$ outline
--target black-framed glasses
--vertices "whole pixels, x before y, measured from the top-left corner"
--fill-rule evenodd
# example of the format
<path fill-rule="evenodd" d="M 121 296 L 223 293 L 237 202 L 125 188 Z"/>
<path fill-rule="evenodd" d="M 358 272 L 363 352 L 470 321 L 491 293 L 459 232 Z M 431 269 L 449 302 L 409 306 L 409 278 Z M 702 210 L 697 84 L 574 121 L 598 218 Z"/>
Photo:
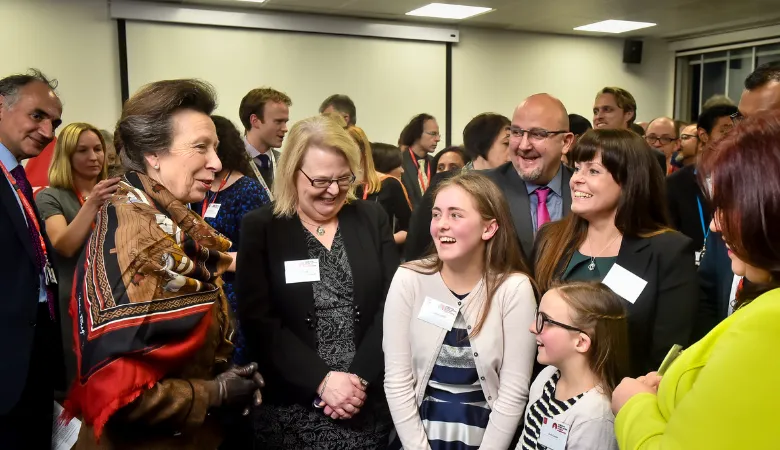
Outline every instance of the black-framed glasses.
<path fill-rule="evenodd" d="M 699 139 L 698 136 L 689 134 L 681 134 L 680 137 L 681 140 L 686 141 L 691 139 L 695 139 L 697 140 Z"/>
<path fill-rule="evenodd" d="M 647 143 L 652 145 L 653 144 L 660 141 L 662 145 L 667 145 L 676 140 L 676 138 L 669 137 L 663 136 L 649 135 L 644 137 Z"/>
<path fill-rule="evenodd" d="M 738 110 L 738 112 L 731 114 L 730 117 L 731 120 L 734 125 L 737 125 L 746 118 Z"/>
<path fill-rule="evenodd" d="M 302 169 L 298 169 L 309 181 L 314 188 L 321 189 L 326 189 L 330 187 L 333 182 L 336 182 L 338 186 L 343 188 L 348 187 L 353 184 L 357 177 L 353 174 L 335 179 L 313 179 L 306 174 Z"/>
<path fill-rule="evenodd" d="M 540 311 L 537 311 L 536 316 L 536 333 L 539 334 L 543 331 L 545 323 L 549 323 L 558 326 L 567 330 L 582 333 L 588 335 L 588 333 L 576 327 L 559 322 L 552 319 L 544 313 Z"/>
<path fill-rule="evenodd" d="M 529 139 L 530 140 L 541 141 L 546 139 L 554 135 L 561 134 L 570 132 L 567 130 L 547 130 L 540 128 L 535 128 L 528 130 L 517 127 L 512 126 L 509 130 L 511 137 L 520 138 L 527 134 Z"/>

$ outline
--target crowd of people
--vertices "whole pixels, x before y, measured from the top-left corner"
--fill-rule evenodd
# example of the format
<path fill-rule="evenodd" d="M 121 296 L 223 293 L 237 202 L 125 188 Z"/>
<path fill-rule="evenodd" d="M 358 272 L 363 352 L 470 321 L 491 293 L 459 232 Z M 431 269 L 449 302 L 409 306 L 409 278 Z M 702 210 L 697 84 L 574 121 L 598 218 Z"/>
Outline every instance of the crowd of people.
<path fill-rule="evenodd" d="M 0 164 L 7 182 L 0 182 L 0 244 L 11 256 L 0 261 L 6 292 L 0 307 L 0 331 L 8 356 L 0 390 L 0 447 L 12 449 L 49 449 L 52 444 L 52 401 L 65 409 L 54 421 L 81 421 L 75 449 L 607 449 L 776 448 L 773 407 L 780 399 L 774 381 L 780 362 L 772 357 L 780 307 L 780 63 L 768 63 L 753 71 L 737 104 L 724 97 L 707 103 L 694 124 L 663 117 L 637 124 L 637 103 L 626 89 L 608 86 L 595 94 L 592 121 L 570 112 L 555 96 L 540 92 L 521 101 L 509 117 L 491 112 L 477 115 L 464 127 L 462 143 L 436 152 L 442 137 L 435 117 L 421 112 L 410 120 L 395 143 L 372 142 L 358 125 L 356 104 L 344 94 L 327 97 L 316 114 L 288 126 L 292 98 L 268 86 L 247 92 L 238 109 L 243 131 L 215 112 L 217 95 L 209 83 L 191 78 L 148 83 L 125 102 L 113 133 L 76 121 L 58 131 L 47 188 L 34 194 L 22 163 L 39 155 L 55 138 L 64 111 L 54 82 L 37 70 L 0 79 Z"/>

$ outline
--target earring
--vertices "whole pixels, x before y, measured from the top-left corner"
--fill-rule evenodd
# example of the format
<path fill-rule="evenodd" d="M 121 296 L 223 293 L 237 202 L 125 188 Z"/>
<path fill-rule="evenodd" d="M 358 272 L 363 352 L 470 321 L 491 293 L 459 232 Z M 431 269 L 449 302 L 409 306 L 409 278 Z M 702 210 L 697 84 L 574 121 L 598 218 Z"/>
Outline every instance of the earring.
<path fill-rule="evenodd" d="M 159 170 L 159 165 L 155 165 L 152 167 L 156 170 Z"/>

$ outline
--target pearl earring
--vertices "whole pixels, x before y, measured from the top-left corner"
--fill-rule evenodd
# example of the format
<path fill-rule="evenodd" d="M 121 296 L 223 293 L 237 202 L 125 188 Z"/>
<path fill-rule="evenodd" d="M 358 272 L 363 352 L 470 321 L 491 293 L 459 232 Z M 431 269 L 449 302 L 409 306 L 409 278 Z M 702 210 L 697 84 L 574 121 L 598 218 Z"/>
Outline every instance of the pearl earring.
<path fill-rule="evenodd" d="M 159 170 L 159 165 L 155 165 L 152 167 L 156 170 Z"/>

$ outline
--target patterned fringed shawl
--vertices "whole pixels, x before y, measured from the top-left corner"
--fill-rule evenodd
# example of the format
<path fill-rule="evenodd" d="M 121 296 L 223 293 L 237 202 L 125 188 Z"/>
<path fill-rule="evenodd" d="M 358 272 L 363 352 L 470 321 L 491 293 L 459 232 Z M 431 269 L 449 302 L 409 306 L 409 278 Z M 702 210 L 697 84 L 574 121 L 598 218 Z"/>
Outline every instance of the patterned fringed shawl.
<path fill-rule="evenodd" d="M 210 311 L 215 302 L 224 302 L 220 275 L 230 266 L 231 258 L 226 252 L 231 243 L 180 202 L 164 187 L 143 174 L 132 172 L 125 175 L 116 194 L 100 209 L 93 232 L 77 265 L 70 306 L 73 321 L 79 374 L 65 402 L 65 420 L 78 416 L 93 427 L 97 439 L 111 415 L 132 401 L 172 370 L 182 367 L 203 344 L 211 317 Z M 220 338 L 227 343 L 233 331 L 226 326 Z"/>

